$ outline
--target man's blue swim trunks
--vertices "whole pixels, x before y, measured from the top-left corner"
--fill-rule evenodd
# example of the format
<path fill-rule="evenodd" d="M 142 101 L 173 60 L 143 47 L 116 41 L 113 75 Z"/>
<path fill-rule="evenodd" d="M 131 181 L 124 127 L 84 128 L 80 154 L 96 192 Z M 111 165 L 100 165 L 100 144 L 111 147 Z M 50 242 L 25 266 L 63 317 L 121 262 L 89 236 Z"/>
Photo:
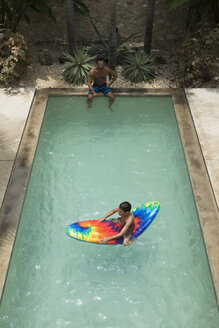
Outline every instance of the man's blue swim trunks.
<path fill-rule="evenodd" d="M 93 88 L 96 93 L 102 92 L 105 96 L 108 92 L 112 92 L 112 89 L 110 88 L 105 84 L 101 86 L 96 86 L 98 85 L 93 84 Z M 89 94 L 92 94 L 92 92 L 93 91 L 89 90 Z"/>

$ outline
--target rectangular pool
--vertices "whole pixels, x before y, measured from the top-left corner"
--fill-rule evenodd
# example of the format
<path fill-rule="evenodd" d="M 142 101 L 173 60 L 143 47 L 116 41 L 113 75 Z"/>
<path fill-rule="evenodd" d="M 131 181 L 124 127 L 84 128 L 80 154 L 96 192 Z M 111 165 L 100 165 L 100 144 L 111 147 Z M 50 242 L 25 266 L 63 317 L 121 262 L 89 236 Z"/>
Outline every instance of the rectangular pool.
<path fill-rule="evenodd" d="M 102 97 L 94 98 L 92 110 L 87 111 L 86 97 L 82 96 L 58 97 L 49 97 L 32 168 L 6 281 L 0 309 L 0 328 L 12 327 L 27 328 L 84 327 L 88 328 L 161 327 L 169 328 L 173 327 L 212 328 L 219 326 L 219 316 L 215 294 L 188 172 L 171 97 L 154 97 L 150 96 L 128 97 L 117 97 L 113 106 L 113 111 L 109 111 L 107 99 Z M 159 200 L 161 207 L 158 216 L 150 227 L 130 247 L 98 245 L 78 242 L 65 235 L 65 227 L 75 221 L 90 219 L 98 219 L 125 200 L 129 201 L 135 207 L 147 201 Z"/>

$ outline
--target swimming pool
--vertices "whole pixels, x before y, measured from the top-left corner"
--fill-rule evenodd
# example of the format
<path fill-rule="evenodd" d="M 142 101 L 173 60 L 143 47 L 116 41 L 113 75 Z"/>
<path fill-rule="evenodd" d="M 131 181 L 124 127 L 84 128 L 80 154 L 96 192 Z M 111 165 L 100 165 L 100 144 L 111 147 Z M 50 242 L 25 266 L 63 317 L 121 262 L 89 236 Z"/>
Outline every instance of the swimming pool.
<path fill-rule="evenodd" d="M 1 327 L 8 327 L 97 327 L 182 327 L 186 326 L 199 327 L 218 327 L 219 320 L 215 296 L 192 191 L 175 116 L 171 97 L 117 97 L 112 112 L 107 108 L 107 101 L 104 97 L 95 99 L 92 110 L 87 111 L 85 97 L 50 97 L 48 102 L 17 234 L 1 306 Z M 114 247 L 85 244 L 72 240 L 65 235 L 65 227 L 73 221 L 101 217 L 123 200 L 128 200 L 135 206 L 146 201 L 157 200 L 161 203 L 161 210 L 151 227 L 130 247 Z"/>

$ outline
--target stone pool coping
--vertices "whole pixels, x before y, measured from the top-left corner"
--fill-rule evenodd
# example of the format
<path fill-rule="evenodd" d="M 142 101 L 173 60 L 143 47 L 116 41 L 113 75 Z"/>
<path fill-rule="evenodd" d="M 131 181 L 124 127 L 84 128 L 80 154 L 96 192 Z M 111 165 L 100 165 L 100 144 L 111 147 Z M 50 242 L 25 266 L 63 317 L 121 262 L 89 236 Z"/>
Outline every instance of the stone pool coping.
<path fill-rule="evenodd" d="M 206 168 L 199 141 L 185 93 L 183 89 L 144 89 L 114 88 L 114 94 L 122 96 L 172 96 L 176 117 L 178 124 L 189 173 L 198 212 L 207 254 L 211 271 L 218 302 L 219 302 L 219 221 L 218 210 L 215 198 Z M 21 144 L 17 153 L 5 197 L 4 198 L 0 214 L 0 232 L 1 236 L 0 243 L 4 245 L 5 240 L 7 245 L 7 262 L 9 262 L 18 225 L 27 186 L 42 122 L 47 102 L 49 96 L 66 96 L 87 95 L 87 89 L 72 88 L 70 89 L 42 89 L 36 90 L 24 131 Z M 3 287 L 6 276 L 7 269 L 6 267 L 2 283 Z M 1 285 L 0 287 L 0 297 L 1 295 Z"/>

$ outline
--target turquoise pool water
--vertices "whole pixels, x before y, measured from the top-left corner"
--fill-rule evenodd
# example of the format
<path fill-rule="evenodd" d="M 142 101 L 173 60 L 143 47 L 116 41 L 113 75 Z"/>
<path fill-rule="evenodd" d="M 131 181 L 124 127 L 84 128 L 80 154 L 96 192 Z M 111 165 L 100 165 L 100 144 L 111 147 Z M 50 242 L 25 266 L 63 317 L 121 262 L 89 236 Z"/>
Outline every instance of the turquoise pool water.
<path fill-rule="evenodd" d="M 93 108 L 87 112 L 85 97 L 50 97 L 48 103 L 21 217 L 0 310 L 0 327 L 33 328 L 80 327 L 93 328 L 122 328 L 126 327 L 147 328 L 155 327 L 170 328 L 215 328 L 219 326 L 219 314 L 193 196 L 172 103 L 170 97 L 116 97 L 112 113 L 108 108 L 107 98 L 94 99 Z M 158 200 L 161 205 L 160 211 L 152 226 L 129 247 L 100 245 L 84 243 L 74 240 L 65 235 L 65 227 L 75 221 L 100 218 L 124 200 L 130 201 L 134 207 L 147 201 Z"/>

